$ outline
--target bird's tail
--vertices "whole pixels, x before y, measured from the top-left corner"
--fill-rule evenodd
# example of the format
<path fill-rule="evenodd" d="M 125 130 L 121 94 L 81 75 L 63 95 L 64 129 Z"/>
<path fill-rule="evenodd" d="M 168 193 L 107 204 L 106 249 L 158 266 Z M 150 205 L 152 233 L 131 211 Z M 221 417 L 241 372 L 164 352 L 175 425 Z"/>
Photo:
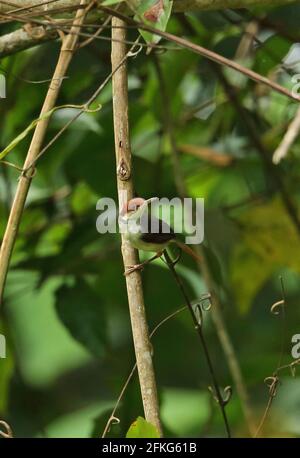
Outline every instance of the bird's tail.
<path fill-rule="evenodd" d="M 195 259 L 197 263 L 198 262 L 202 263 L 202 257 L 195 253 L 189 246 L 184 243 L 179 241 L 180 240 L 175 239 L 174 241 L 180 249 L 181 249 L 186 253 L 188 254 Z"/>

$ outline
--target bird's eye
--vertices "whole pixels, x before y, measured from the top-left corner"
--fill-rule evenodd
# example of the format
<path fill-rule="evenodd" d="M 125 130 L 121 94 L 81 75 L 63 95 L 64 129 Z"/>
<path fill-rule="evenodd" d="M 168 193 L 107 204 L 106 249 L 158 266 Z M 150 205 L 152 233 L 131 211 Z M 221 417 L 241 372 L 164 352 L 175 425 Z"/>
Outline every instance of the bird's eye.
<path fill-rule="evenodd" d="M 128 211 L 130 212 L 134 212 L 139 208 L 140 208 L 141 205 L 136 203 L 134 205 L 130 205 Z"/>

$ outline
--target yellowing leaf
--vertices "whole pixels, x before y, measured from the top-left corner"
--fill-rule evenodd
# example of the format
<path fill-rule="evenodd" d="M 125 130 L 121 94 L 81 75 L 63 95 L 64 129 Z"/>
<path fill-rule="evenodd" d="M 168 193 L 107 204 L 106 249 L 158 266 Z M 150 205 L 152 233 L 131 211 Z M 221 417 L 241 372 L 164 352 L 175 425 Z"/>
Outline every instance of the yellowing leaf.
<path fill-rule="evenodd" d="M 262 258 L 254 252 L 244 243 L 240 243 L 236 248 L 231 263 L 231 286 L 234 293 L 235 301 L 240 312 L 245 313 L 248 311 L 251 305 L 252 301 L 256 294 L 273 272 L 274 266 L 270 263 Z"/>
<path fill-rule="evenodd" d="M 300 249 L 299 236 L 296 230 L 280 200 L 276 198 L 272 201 L 258 207 L 253 208 L 247 211 L 239 218 L 239 222 L 242 226 L 242 238 L 240 243 L 236 246 L 230 263 L 231 281 L 236 301 L 240 310 L 245 313 L 249 308 L 254 297 L 267 279 L 278 269 L 282 267 L 288 267 L 296 272 L 300 272 Z"/>

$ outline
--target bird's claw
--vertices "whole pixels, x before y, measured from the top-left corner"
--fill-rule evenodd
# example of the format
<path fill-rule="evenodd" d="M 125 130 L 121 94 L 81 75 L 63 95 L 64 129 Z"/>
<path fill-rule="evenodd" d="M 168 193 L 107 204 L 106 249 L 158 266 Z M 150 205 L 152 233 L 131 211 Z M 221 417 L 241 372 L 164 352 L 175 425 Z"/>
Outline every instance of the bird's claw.
<path fill-rule="evenodd" d="M 143 270 L 144 266 L 141 264 L 138 264 L 130 266 L 125 266 L 127 267 L 124 273 L 125 277 L 126 276 L 132 273 L 132 272 L 140 270 L 140 271 Z"/>
<path fill-rule="evenodd" d="M 180 247 L 178 247 L 179 251 L 175 259 L 173 260 L 169 255 L 168 258 L 169 258 L 169 262 L 165 257 L 166 261 L 165 261 L 168 265 L 168 263 L 173 267 L 177 266 L 176 265 L 180 260 L 182 256 L 182 251 Z M 164 253 L 168 254 L 166 250 L 165 249 Z"/>

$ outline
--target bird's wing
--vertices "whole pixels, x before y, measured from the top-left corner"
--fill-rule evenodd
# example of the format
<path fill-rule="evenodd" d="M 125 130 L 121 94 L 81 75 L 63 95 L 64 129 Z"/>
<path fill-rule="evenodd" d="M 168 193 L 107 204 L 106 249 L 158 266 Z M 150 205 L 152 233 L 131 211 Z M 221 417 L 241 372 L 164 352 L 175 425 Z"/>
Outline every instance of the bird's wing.
<path fill-rule="evenodd" d="M 158 244 L 164 244 L 171 240 L 175 239 L 175 234 L 172 228 L 166 223 L 162 220 L 150 215 L 149 216 L 148 220 L 141 221 L 141 232 L 142 236 L 141 237 L 142 241 L 147 243 Z"/>

